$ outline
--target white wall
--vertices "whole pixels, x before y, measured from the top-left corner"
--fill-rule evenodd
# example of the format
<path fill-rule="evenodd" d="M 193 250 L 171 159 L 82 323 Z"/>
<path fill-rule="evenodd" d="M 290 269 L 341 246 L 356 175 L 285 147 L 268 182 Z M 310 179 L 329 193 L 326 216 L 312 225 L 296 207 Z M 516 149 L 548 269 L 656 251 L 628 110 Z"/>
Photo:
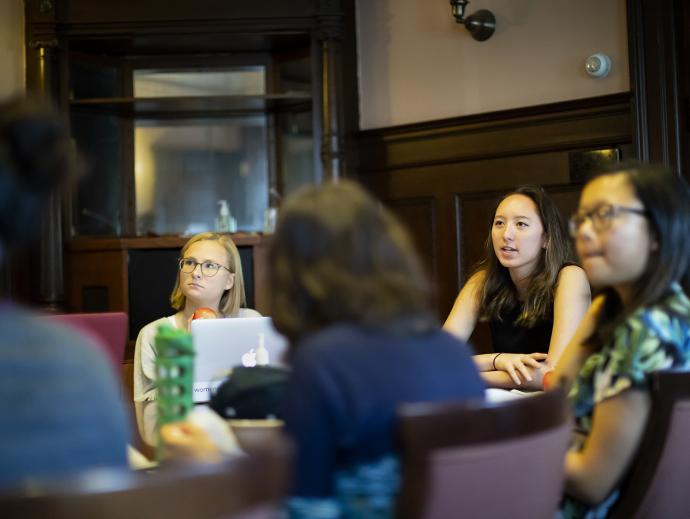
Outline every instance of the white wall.
<path fill-rule="evenodd" d="M 483 8 L 491 10 L 497 18 L 497 30 L 485 43 L 473 40 L 466 29 L 454 21 L 448 0 L 357 0 L 360 106 L 360 127 L 364 129 L 389 126 L 616 93 L 629 90 L 625 0 L 475 0 L 468 3 L 467 14 Z M 604 52 L 613 59 L 612 73 L 605 79 L 592 79 L 584 72 L 584 59 L 595 52 Z"/>
<path fill-rule="evenodd" d="M 0 0 L 0 99 L 15 94 L 24 90 L 25 81 L 24 56 L 24 13 L 22 0 Z"/>

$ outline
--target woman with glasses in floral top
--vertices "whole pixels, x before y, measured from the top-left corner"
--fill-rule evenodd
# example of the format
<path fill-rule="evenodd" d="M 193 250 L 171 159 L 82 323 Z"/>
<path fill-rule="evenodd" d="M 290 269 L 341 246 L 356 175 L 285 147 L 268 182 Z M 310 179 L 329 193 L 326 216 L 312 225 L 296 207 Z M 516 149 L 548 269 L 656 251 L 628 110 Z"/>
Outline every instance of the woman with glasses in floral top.
<path fill-rule="evenodd" d="M 220 317 L 256 317 L 261 315 L 254 310 L 243 308 L 246 304 L 243 278 L 239 252 L 229 236 L 219 233 L 208 232 L 194 235 L 182 248 L 178 275 L 170 299 L 172 307 L 178 311 L 174 314 L 157 320 L 144 326 L 138 336 L 135 349 L 134 364 L 134 401 L 143 401 L 155 399 L 156 387 L 154 338 L 160 324 L 167 324 L 180 329 L 188 329 L 192 317 L 196 309 L 204 307 L 212 309 Z"/>
<path fill-rule="evenodd" d="M 560 510 L 563 518 L 604 518 L 618 498 L 618 488 L 637 451 L 652 405 L 646 375 L 653 371 L 672 368 L 690 369 L 690 301 L 687 296 L 690 285 L 690 196 L 687 184 L 680 178 L 661 168 L 632 164 L 599 175 L 588 182 L 582 192 L 578 210 L 570 220 L 570 227 L 582 265 L 593 287 L 599 292 L 556 368 L 556 381 L 571 386 L 570 397 L 575 417 L 576 435 L 566 458 L 566 494 Z"/>

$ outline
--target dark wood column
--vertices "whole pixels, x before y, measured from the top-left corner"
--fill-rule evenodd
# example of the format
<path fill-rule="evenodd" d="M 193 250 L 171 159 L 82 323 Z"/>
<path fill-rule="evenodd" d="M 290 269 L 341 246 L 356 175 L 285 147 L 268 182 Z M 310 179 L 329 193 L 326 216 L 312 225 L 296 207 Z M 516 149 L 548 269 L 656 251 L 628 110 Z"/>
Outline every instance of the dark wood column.
<path fill-rule="evenodd" d="M 688 2 L 680 0 L 627 0 L 629 53 L 634 142 L 637 155 L 641 160 L 660 162 L 689 178 L 689 162 L 690 145 L 688 95 L 689 56 L 688 45 L 688 25 L 690 21 Z"/>
<path fill-rule="evenodd" d="M 342 14 L 339 10 L 339 6 L 333 6 L 334 13 L 320 16 L 318 20 L 319 28 L 316 35 L 318 42 L 318 49 L 320 61 L 319 65 L 321 77 L 321 160 L 324 180 L 336 179 L 342 176 L 343 170 L 343 157 L 342 134 L 343 128 L 341 80 L 342 74 Z"/>
<path fill-rule="evenodd" d="M 52 1 L 45 0 L 41 2 L 26 2 L 27 28 L 26 53 L 26 86 L 28 94 L 49 98 L 55 103 L 59 102 L 58 40 L 54 32 L 54 5 Z M 34 279 L 33 291 L 37 291 L 38 304 L 46 310 L 59 310 L 62 306 L 64 298 L 62 215 L 62 205 L 60 193 L 54 193 L 48 200 L 41 213 L 41 230 L 39 247 L 38 264 L 32 271 L 39 273 Z M 40 22 L 40 29 L 35 30 L 32 21 Z"/>

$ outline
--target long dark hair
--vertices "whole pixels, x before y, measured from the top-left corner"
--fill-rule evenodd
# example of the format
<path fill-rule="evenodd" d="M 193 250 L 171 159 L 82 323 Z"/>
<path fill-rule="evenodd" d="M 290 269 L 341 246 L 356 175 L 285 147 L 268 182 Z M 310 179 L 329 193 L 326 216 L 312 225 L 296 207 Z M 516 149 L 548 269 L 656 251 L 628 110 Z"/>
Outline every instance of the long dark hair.
<path fill-rule="evenodd" d="M 682 177 L 674 174 L 663 166 L 645 164 L 637 162 L 628 162 L 619 164 L 594 176 L 590 181 L 601 176 L 625 174 L 637 197 L 642 203 L 645 209 L 651 235 L 656 243 L 655 250 L 651 251 L 644 272 L 633 285 L 630 299 L 624 305 L 614 289 L 610 287 L 604 288 L 605 303 L 595 332 L 587 342 L 591 347 L 598 349 L 612 340 L 616 328 L 630 317 L 638 308 L 647 307 L 661 300 L 668 292 L 673 283 L 679 283 L 688 294 L 690 287 L 690 189 Z"/>
<path fill-rule="evenodd" d="M 430 286 L 406 231 L 391 213 L 354 182 L 342 181 L 337 184 L 306 188 L 294 194 L 283 203 L 269 255 L 269 278 L 271 289 L 271 313 L 276 327 L 295 345 L 304 335 L 337 323 L 348 323 L 403 332 L 430 328 L 437 325 L 430 309 Z"/>
<path fill-rule="evenodd" d="M 502 201 L 513 195 L 523 195 L 532 200 L 536 206 L 546 240 L 544 249 L 529 283 L 527 295 L 515 324 L 531 327 L 540 321 L 551 317 L 553 312 L 554 293 L 559 272 L 565 263 L 572 261 L 573 257 L 571 243 L 567 235 L 562 217 L 554 203 L 541 187 L 524 185 L 505 195 L 497 201 L 492 214 L 492 225 L 496 210 Z M 479 293 L 480 301 L 480 314 L 483 319 L 492 320 L 499 320 L 519 306 L 518 293 L 507 268 L 501 265 L 494 251 L 490 229 L 485 245 L 485 259 L 478 265 L 477 270 L 484 271 L 485 275 L 483 286 Z"/>

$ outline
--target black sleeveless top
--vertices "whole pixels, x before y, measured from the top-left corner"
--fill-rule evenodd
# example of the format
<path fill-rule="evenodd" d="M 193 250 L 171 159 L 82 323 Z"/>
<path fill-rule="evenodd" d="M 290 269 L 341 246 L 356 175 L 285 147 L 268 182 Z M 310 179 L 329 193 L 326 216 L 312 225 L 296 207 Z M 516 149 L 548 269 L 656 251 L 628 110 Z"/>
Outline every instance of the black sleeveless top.
<path fill-rule="evenodd" d="M 493 320 L 489 321 L 494 352 L 517 353 L 527 354 L 536 352 L 547 353 L 549 346 L 553 325 L 553 317 L 546 320 L 539 321 L 532 327 L 528 327 L 515 324 L 515 320 L 519 317 L 521 310 L 520 306 L 516 308 L 503 317 L 503 321 Z"/>
<path fill-rule="evenodd" d="M 503 321 L 493 320 L 489 321 L 494 352 L 530 354 L 535 352 L 548 353 L 553 326 L 553 315 L 536 323 L 531 327 L 522 326 L 514 324 L 521 312 L 521 306 L 517 306 L 503 317 Z M 578 266 L 577 263 L 567 261 L 562 265 L 561 270 L 568 266 Z"/>

